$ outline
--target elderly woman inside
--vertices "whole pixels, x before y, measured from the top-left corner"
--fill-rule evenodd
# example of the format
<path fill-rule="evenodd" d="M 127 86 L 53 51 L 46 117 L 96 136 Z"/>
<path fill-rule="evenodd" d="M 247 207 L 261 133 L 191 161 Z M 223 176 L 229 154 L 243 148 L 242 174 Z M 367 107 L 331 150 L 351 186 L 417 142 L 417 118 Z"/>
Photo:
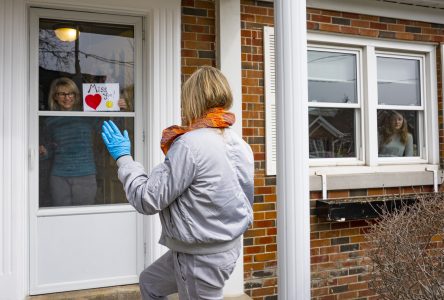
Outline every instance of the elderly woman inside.
<path fill-rule="evenodd" d="M 395 111 L 390 111 L 386 118 L 380 133 L 379 140 L 379 157 L 392 157 L 413 156 L 413 139 L 412 135 L 408 131 L 408 125 L 404 115 L 399 112 Z"/>

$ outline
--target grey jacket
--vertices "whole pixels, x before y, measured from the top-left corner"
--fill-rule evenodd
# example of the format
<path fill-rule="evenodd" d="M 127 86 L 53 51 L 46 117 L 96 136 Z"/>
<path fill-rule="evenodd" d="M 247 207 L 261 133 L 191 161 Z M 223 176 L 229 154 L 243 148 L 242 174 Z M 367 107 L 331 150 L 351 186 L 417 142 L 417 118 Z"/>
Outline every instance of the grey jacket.
<path fill-rule="evenodd" d="M 204 128 L 191 131 L 177 138 L 169 150 L 164 161 L 147 174 L 141 164 L 134 162 L 131 156 L 125 156 L 118 159 L 118 176 L 124 187 L 128 201 L 142 214 L 154 214 L 159 213 L 162 226 L 162 234 L 159 242 L 175 251 L 193 254 L 208 254 L 226 251 L 238 245 L 240 237 L 253 221 L 252 208 L 254 189 L 254 161 L 251 148 L 231 129 L 222 130 L 210 128 Z"/>

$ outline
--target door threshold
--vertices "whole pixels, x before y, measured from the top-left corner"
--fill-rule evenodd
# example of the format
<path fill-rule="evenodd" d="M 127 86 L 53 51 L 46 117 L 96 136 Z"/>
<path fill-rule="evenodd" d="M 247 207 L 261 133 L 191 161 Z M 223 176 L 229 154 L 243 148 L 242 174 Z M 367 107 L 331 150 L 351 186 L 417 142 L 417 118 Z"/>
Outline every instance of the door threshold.
<path fill-rule="evenodd" d="M 90 289 L 78 291 L 63 292 L 32 296 L 28 296 L 26 300 L 142 300 L 138 284 L 134 284 L 132 285 L 117 286 L 102 288 Z M 251 298 L 245 294 L 240 296 L 228 297 L 224 297 L 224 300 L 251 300 Z M 169 296 L 168 297 L 169 300 L 179 300 L 177 293 Z"/>
<path fill-rule="evenodd" d="M 41 295 L 32 296 L 28 296 L 26 300 L 142 300 L 140 293 L 138 284 L 133 284 L 131 285 L 115 286 L 111 287 L 90 289 L 74 291 L 54 293 Z"/>

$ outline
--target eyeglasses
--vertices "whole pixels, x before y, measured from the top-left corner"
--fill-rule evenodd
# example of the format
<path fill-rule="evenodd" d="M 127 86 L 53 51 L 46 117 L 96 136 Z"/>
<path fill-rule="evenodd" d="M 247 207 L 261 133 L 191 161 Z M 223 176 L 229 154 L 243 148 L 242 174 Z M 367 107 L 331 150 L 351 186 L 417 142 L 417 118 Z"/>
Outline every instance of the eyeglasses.
<path fill-rule="evenodd" d="M 56 92 L 56 96 L 61 97 L 69 97 L 71 98 L 75 96 L 76 94 L 74 92 L 66 93 L 62 92 L 58 92 L 57 94 Z"/>

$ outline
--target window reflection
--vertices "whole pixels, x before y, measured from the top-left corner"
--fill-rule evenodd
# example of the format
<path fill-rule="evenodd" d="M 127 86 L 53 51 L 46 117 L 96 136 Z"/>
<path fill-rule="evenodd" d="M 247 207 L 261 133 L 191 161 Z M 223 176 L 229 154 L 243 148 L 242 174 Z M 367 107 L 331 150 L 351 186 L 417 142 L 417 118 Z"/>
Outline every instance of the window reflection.
<path fill-rule="evenodd" d="M 127 203 L 122 186 L 117 177 L 117 165 L 106 150 L 100 135 L 102 122 L 111 119 L 121 128 L 127 129 L 131 139 L 134 143 L 134 117 L 109 117 L 106 112 L 130 112 L 134 111 L 134 27 L 127 25 L 81 22 L 61 20 L 41 19 L 39 25 L 39 184 L 40 207 L 71 206 L 122 203 Z M 75 32 L 67 39 L 54 31 L 62 27 L 73 27 Z M 87 113 L 85 112 L 99 112 L 101 117 Z"/>
<path fill-rule="evenodd" d="M 329 52 L 308 50 L 308 98 L 310 102 L 350 103 L 357 103 L 357 76 L 356 55 L 352 54 L 335 52 Z"/>
<path fill-rule="evenodd" d="M 419 156 L 418 137 L 418 118 L 417 116 L 418 112 L 414 111 L 386 110 L 378 110 L 378 129 L 379 135 L 378 139 L 379 151 L 379 157 L 392 157 L 415 156 Z"/>
<path fill-rule="evenodd" d="M 377 64 L 378 88 L 378 103 L 386 105 L 421 105 L 420 69 L 420 64 L 419 60 L 383 57 L 377 57 Z"/>
<path fill-rule="evenodd" d="M 59 20 L 41 19 L 39 33 L 39 110 L 50 110 L 47 101 L 51 84 L 57 78 L 66 77 L 72 79 L 80 90 L 80 98 L 83 99 L 82 84 L 91 83 L 109 83 L 118 84 L 118 98 L 126 100 L 126 111 L 133 111 L 134 89 L 134 30 L 132 26 L 109 24 L 67 21 Z M 77 28 L 80 33 L 75 41 L 62 41 L 55 35 L 55 30 L 63 24 Z"/>
<path fill-rule="evenodd" d="M 355 157 L 355 109 L 325 108 L 309 108 L 309 148 L 310 158 L 336 158 Z"/>
<path fill-rule="evenodd" d="M 39 172 L 40 202 L 40 207 L 90 205 L 98 204 L 127 203 L 126 198 L 121 184 L 117 177 L 117 167 L 115 162 L 108 153 L 101 139 L 100 133 L 103 121 L 111 119 L 120 127 L 128 130 L 131 141 L 134 141 L 134 127 L 133 118 L 109 118 L 87 117 L 46 116 L 39 119 L 40 132 L 39 147 L 40 168 Z"/>

